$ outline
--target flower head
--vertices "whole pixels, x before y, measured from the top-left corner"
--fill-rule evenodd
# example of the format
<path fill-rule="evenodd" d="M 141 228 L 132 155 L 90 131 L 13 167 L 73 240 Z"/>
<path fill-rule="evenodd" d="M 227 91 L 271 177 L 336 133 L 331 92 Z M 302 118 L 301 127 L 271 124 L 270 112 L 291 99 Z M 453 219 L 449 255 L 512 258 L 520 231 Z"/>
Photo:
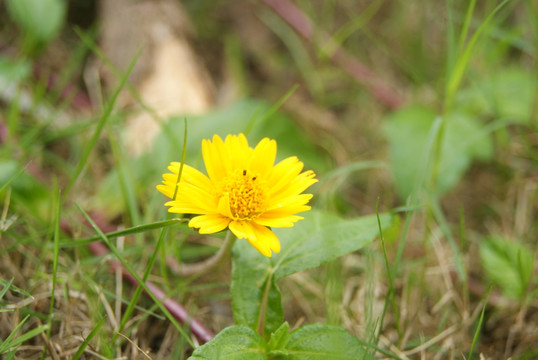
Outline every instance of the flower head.
<path fill-rule="evenodd" d="M 172 199 L 164 205 L 170 206 L 168 211 L 174 213 L 196 214 L 189 222 L 189 226 L 198 229 L 201 234 L 208 234 L 218 232 L 228 227 L 237 238 L 245 238 L 262 254 L 269 257 L 280 250 L 280 242 L 270 227 L 290 227 L 303 217 L 294 214 L 309 210 L 308 202 L 312 198 L 312 194 L 302 194 L 302 192 L 317 181 L 313 171 L 301 172 L 304 164 L 295 157 L 286 158 L 275 165 L 277 143 L 267 138 L 262 139 L 254 149 L 249 147 L 246 137 L 242 134 L 237 135 L 228 135 L 224 141 L 216 135 L 210 140 L 202 140 L 202 154 L 208 176 L 184 163 L 180 180 L 177 184 L 177 178 L 181 164 L 173 161 L 168 168 L 171 172 L 163 175 L 164 182 L 156 188 L 162 193 Z"/>

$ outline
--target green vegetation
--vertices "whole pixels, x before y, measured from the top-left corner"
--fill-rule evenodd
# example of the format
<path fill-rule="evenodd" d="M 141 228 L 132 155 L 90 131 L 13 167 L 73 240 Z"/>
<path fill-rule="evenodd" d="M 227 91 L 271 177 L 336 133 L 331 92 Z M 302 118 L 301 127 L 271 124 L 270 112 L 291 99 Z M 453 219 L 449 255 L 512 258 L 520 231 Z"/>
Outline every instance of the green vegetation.
<path fill-rule="evenodd" d="M 181 2 L 193 28 L 193 42 L 215 85 L 220 101 L 205 113 L 164 116 L 142 100 L 132 76 L 148 48 L 140 39 L 125 68 L 115 66 L 100 46 L 103 31 L 94 0 L 84 5 L 58 0 L 7 0 L 0 3 L 0 229 L 0 357 L 4 359 L 339 359 L 532 359 L 538 357 L 538 279 L 536 275 L 538 243 L 538 6 L 533 0 L 477 1 L 305 1 L 301 0 L 225 1 L 191 0 Z M 166 214 L 165 199 L 155 188 L 170 161 L 182 161 L 203 171 L 201 140 L 242 132 L 253 145 L 266 136 L 278 141 L 278 161 L 296 155 L 320 180 L 310 189 L 312 209 L 292 228 L 273 229 L 283 248 L 271 258 L 264 257 L 244 240 L 231 241 L 225 231 L 207 236 L 188 227 L 188 217 Z M 124 136 L 135 113 L 149 114 L 161 127 L 150 148 L 134 156 Z M 113 79 L 100 75 L 91 85 L 88 78 L 99 71 L 109 72 Z M 127 94 L 135 100 L 132 107 L 124 107 Z"/>

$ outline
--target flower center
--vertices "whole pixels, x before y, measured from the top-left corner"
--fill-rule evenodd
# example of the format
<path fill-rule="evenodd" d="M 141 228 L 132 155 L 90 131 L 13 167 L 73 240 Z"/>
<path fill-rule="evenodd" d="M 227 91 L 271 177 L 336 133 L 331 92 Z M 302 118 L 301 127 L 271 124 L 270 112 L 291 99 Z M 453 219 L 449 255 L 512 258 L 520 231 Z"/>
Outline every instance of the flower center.
<path fill-rule="evenodd" d="M 263 205 L 265 197 L 262 185 L 256 174 L 251 173 L 246 170 L 239 169 L 230 176 L 225 178 L 223 184 L 223 193 L 228 194 L 230 203 L 230 210 L 234 219 L 239 220 L 251 219 L 258 216 L 263 210 Z"/>

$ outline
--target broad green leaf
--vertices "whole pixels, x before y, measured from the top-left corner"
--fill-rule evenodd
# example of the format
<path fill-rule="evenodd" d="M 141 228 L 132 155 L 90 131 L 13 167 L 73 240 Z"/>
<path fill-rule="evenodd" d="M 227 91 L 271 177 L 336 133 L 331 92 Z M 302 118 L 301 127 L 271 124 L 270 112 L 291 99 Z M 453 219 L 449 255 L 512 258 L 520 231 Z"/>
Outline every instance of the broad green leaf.
<path fill-rule="evenodd" d="M 491 74 L 486 78 L 477 80 L 472 87 L 462 90 L 458 100 L 459 106 L 469 112 L 481 116 L 485 115 L 494 116 L 508 123 L 530 124 L 534 101 L 538 87 L 537 74 L 529 72 L 519 68 L 509 68 Z"/>
<path fill-rule="evenodd" d="M 272 271 L 276 280 L 300 271 L 316 267 L 344 255 L 355 251 L 371 243 L 379 234 L 377 220 L 375 215 L 348 219 L 344 219 L 331 213 L 312 210 L 304 214 L 304 219 L 300 221 L 292 228 L 272 229 L 280 240 L 282 251 L 271 258 Z M 392 214 L 380 214 L 382 229 L 388 228 L 392 223 Z"/>
<path fill-rule="evenodd" d="M 282 251 L 271 258 L 264 257 L 245 240 L 237 240 L 233 250 L 233 264 L 231 289 L 232 297 L 232 306 L 236 323 L 248 326 L 256 330 L 262 323 L 264 330 L 264 334 L 269 334 L 277 329 L 283 321 L 282 308 L 280 301 L 280 293 L 275 282 L 284 277 L 303 270 L 313 268 L 359 249 L 372 242 L 379 232 L 376 215 L 351 219 L 344 219 L 332 214 L 319 211 L 309 211 L 303 215 L 304 219 L 298 222 L 293 228 L 272 229 L 280 239 Z M 392 216 L 384 213 L 380 217 L 383 230 L 387 228 L 392 224 Z M 265 313 L 261 311 L 264 307 Z"/>
<path fill-rule="evenodd" d="M 226 328 L 218 334 L 210 341 L 202 346 L 197 348 L 189 359 L 194 360 L 198 359 L 217 360 L 267 360 L 266 351 L 266 343 L 256 332 L 245 326 L 236 325 Z"/>
<path fill-rule="evenodd" d="M 288 354 L 287 360 L 348 360 L 371 359 L 361 343 L 357 338 L 342 328 L 336 326 L 320 324 L 312 324 L 300 328 L 292 332 L 287 346 L 286 347 Z"/>
<path fill-rule="evenodd" d="M 480 257 L 485 271 L 491 280 L 497 285 L 501 287 L 506 295 L 514 298 L 521 299 L 524 297 L 533 269 L 534 256 L 532 252 L 522 244 L 501 238 L 488 238 L 480 243 Z"/>
<path fill-rule="evenodd" d="M 262 255 L 245 240 L 241 239 L 236 241 L 233 250 L 233 262 L 231 288 L 232 307 L 234 316 L 235 323 L 239 325 L 245 325 L 255 330 L 257 330 L 261 322 L 264 330 L 264 334 L 268 335 L 275 331 L 283 323 L 283 312 L 280 292 L 272 275 L 272 266 L 269 258 Z M 264 315 L 260 315 L 262 307 L 266 309 Z"/>
<path fill-rule="evenodd" d="M 427 139 L 431 127 L 434 122 L 435 114 L 432 110 L 418 106 L 414 106 L 395 112 L 387 118 L 386 131 L 389 142 L 389 146 L 391 165 L 395 180 L 396 190 L 403 199 L 409 196 L 414 189 L 424 167 L 424 162 L 428 161 L 430 154 L 425 154 Z M 492 155 L 492 147 L 488 131 L 481 127 L 474 119 L 459 113 L 453 113 L 446 120 L 440 159 L 438 180 L 436 191 L 441 194 L 456 185 L 470 165 L 473 159 L 488 160 Z"/>
<path fill-rule="evenodd" d="M 12 18 L 21 28 L 21 29 L 32 37 L 46 43 L 51 40 L 58 34 L 62 27 L 65 19 L 67 8 L 67 3 L 63 0 L 6 0 L 7 8 Z"/>

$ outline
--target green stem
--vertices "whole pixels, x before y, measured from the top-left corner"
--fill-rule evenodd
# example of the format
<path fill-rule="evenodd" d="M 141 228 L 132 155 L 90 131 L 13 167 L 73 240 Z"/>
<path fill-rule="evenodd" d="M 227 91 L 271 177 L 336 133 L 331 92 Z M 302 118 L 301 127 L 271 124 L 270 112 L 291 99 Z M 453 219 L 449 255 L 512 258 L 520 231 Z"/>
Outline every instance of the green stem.
<path fill-rule="evenodd" d="M 265 322 L 267 306 L 268 299 L 272 282 L 273 271 L 271 273 L 267 279 L 264 290 L 262 295 L 262 299 L 260 307 L 260 311 L 258 319 L 257 331 L 260 336 L 264 337 Z"/>
<path fill-rule="evenodd" d="M 215 267 L 219 264 L 225 259 L 229 257 L 232 248 L 235 242 L 236 238 L 231 231 L 228 231 L 223 244 L 217 253 L 213 256 L 203 261 L 197 263 L 187 264 L 183 264 L 180 269 L 180 274 L 183 276 L 190 276 L 196 274 L 198 275 L 207 272 Z"/>

